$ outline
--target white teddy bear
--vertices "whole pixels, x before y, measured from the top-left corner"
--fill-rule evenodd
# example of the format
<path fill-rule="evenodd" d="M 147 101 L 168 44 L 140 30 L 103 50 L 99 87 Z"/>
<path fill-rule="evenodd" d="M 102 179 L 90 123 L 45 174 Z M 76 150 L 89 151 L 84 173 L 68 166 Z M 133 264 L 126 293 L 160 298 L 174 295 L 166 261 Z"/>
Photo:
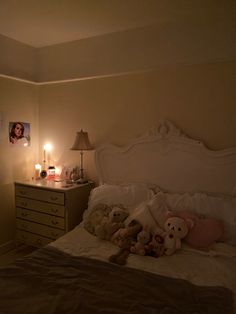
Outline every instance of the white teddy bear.
<path fill-rule="evenodd" d="M 168 217 L 166 221 L 164 227 L 165 231 L 164 236 L 164 240 L 165 254 L 168 255 L 172 255 L 176 250 L 181 248 L 181 239 L 182 239 L 187 235 L 188 231 L 192 226 L 191 222 L 189 220 L 189 222 L 179 217 Z"/>

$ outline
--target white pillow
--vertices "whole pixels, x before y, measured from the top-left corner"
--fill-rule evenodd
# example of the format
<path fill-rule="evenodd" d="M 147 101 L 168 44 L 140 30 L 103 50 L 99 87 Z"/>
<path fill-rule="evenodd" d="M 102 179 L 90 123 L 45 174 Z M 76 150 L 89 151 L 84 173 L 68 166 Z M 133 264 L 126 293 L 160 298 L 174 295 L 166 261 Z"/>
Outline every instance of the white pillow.
<path fill-rule="evenodd" d="M 89 199 L 88 208 L 93 207 L 98 204 L 101 203 L 109 205 L 120 204 L 124 205 L 126 208 L 131 209 L 135 207 L 141 203 L 147 200 L 151 199 L 154 194 L 153 190 L 141 184 L 117 185 L 104 184 L 97 187 L 92 190 Z"/>
<path fill-rule="evenodd" d="M 167 193 L 159 192 L 157 195 L 161 193 L 165 198 L 167 206 L 172 210 L 188 210 L 198 214 L 202 214 L 206 217 L 219 219 L 223 221 L 224 227 L 224 235 L 222 241 L 231 244 L 236 245 L 236 198 L 228 196 L 214 196 L 208 195 L 204 193 L 198 193 L 192 194 L 186 193 L 182 194 L 176 193 Z"/>
<path fill-rule="evenodd" d="M 165 200 L 163 196 L 163 195 L 158 193 L 158 194 L 153 196 L 151 199 L 146 201 L 142 203 L 131 211 L 129 216 L 128 217 L 125 221 L 125 225 L 128 225 L 130 221 L 134 219 L 138 221 L 144 227 L 148 227 L 149 231 L 153 234 L 158 231 L 161 234 L 164 230 L 164 225 L 166 218 L 168 210 Z"/>

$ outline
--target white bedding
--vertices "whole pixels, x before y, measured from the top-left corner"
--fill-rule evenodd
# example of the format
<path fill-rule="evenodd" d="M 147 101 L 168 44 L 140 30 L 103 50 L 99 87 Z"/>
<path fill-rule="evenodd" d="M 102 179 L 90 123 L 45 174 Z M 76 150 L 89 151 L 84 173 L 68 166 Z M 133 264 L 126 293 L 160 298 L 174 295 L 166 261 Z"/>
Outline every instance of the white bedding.
<path fill-rule="evenodd" d="M 200 285 L 214 285 L 227 287 L 233 291 L 234 295 L 234 299 L 236 302 L 236 247 L 218 242 L 210 252 L 205 252 L 191 249 L 186 246 L 171 256 L 164 256 L 157 258 L 146 256 L 142 256 L 131 254 L 128 258 L 126 266 L 120 267 L 130 267 L 140 269 L 151 272 L 176 278 L 186 279 L 195 284 Z M 107 261 L 110 255 L 117 252 L 118 247 L 108 241 L 101 240 L 87 232 L 81 224 L 59 239 L 51 243 L 50 245 L 74 256 L 82 256 Z"/>
<path fill-rule="evenodd" d="M 236 252 L 235 239 L 235 205 L 236 185 L 235 181 L 236 161 L 236 148 L 227 149 L 220 151 L 212 151 L 204 146 L 200 141 L 189 138 L 168 121 L 164 121 L 145 135 L 131 141 L 129 145 L 122 147 L 111 145 L 103 145 L 95 151 L 95 159 L 98 171 L 100 186 L 92 191 L 87 209 L 93 209 L 97 203 L 104 203 L 108 205 L 122 204 L 129 209 L 132 217 L 133 209 L 142 202 L 152 200 L 153 194 L 165 191 L 165 200 L 168 208 L 173 210 L 182 209 L 191 210 L 207 216 L 223 220 L 225 231 L 224 243 L 216 243 L 209 252 L 194 250 L 184 245 L 172 255 L 156 258 L 149 256 L 129 255 L 126 266 L 120 266 L 139 269 L 158 274 L 176 278 L 185 279 L 197 285 L 214 286 L 222 286 L 231 290 L 234 295 L 235 314 L 236 312 Z M 85 230 L 82 223 L 63 237 L 49 244 L 59 249 L 74 256 L 83 256 L 108 262 L 110 256 L 120 249 L 110 242 L 99 239 Z M 160 207 L 156 206 L 155 218 L 159 214 L 158 222 L 161 222 Z M 84 213 L 84 219 L 88 216 L 89 210 Z"/>

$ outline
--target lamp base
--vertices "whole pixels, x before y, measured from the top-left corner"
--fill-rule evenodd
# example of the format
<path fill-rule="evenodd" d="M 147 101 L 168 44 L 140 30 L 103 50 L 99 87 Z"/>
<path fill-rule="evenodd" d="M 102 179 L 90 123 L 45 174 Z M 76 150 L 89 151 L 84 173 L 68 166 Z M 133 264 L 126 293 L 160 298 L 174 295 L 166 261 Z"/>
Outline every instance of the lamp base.
<path fill-rule="evenodd" d="M 77 182 L 75 183 L 79 184 L 83 184 L 88 183 L 88 180 L 84 179 L 85 178 L 81 178 L 75 181 Z"/>

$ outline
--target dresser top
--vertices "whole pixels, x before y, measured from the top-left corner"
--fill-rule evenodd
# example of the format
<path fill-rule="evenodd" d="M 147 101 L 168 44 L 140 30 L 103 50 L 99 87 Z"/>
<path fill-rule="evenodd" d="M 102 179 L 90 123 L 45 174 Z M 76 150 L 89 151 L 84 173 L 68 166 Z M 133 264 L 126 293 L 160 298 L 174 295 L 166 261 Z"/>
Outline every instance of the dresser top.
<path fill-rule="evenodd" d="M 28 180 L 16 181 L 13 183 L 18 184 L 33 187 L 46 188 L 44 189 L 60 190 L 67 191 L 71 189 L 75 189 L 79 187 L 81 187 L 85 185 L 91 184 L 91 182 L 86 183 L 82 184 L 72 183 L 68 183 L 65 181 L 58 181 L 41 179 L 37 180 L 29 180 L 31 179 Z"/>

